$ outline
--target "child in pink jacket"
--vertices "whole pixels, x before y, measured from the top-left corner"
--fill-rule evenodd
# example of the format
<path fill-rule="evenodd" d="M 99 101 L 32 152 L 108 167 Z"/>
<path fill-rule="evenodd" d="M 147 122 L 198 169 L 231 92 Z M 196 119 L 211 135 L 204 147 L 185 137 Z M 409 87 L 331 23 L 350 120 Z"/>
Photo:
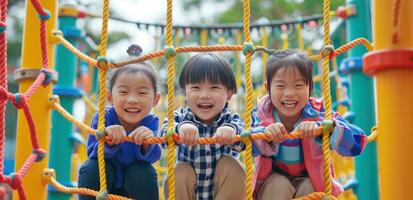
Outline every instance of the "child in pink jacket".
<path fill-rule="evenodd" d="M 254 178 L 254 198 L 259 200 L 276 199 L 291 199 L 307 195 L 313 192 L 324 192 L 323 155 L 321 141 L 321 137 L 314 138 L 315 131 L 321 124 L 324 118 L 324 111 L 322 99 L 316 99 L 310 96 L 313 90 L 312 71 L 312 62 L 308 56 L 300 52 L 292 50 L 281 50 L 271 55 L 266 64 L 266 83 L 267 95 L 261 98 L 253 114 L 253 124 L 259 126 L 253 132 L 265 132 L 273 141 L 254 140 L 257 155 L 261 155 L 257 158 L 258 164 Z M 334 129 L 330 138 L 330 148 L 345 156 L 354 156 L 359 155 L 367 143 L 367 139 L 363 131 L 359 128 L 346 122 L 338 113 L 333 113 Z M 295 130 L 301 131 L 301 139 L 282 140 L 284 134 L 288 134 Z M 332 178 L 333 195 L 337 195 L 342 191 L 342 187 Z"/>

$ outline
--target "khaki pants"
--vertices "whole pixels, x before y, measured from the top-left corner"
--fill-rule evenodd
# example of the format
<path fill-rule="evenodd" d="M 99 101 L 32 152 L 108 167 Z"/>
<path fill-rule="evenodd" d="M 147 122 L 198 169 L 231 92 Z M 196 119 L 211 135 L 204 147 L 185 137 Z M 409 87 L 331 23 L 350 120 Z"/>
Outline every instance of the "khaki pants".
<path fill-rule="evenodd" d="M 245 187 L 246 183 L 245 176 L 245 171 L 238 160 L 230 156 L 222 156 L 217 163 L 216 169 L 213 181 L 214 186 L 213 195 L 215 200 L 241 200 L 245 199 Z M 175 166 L 175 199 L 180 200 L 193 200 L 197 197 L 195 193 L 196 185 L 196 175 L 194 170 L 190 164 L 181 162 Z M 168 199 L 168 193 L 167 180 L 165 180 L 165 189 L 164 187 L 165 195 L 165 199 Z"/>
<path fill-rule="evenodd" d="M 308 177 L 287 177 L 283 175 L 276 173 L 272 173 L 265 181 L 261 187 L 258 193 L 258 200 L 289 200 L 295 198 L 304 196 L 314 192 L 314 190 L 311 181 Z"/>

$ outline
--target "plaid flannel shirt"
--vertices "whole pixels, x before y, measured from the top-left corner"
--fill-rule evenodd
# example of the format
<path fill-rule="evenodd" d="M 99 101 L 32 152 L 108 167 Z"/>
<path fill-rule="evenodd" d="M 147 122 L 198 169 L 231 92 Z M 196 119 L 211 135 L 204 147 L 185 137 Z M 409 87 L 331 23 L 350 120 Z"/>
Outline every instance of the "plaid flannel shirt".
<path fill-rule="evenodd" d="M 245 144 L 238 142 L 231 145 L 211 144 L 189 146 L 185 144 L 178 144 L 178 161 L 190 163 L 193 167 L 196 173 L 197 182 L 196 193 L 199 200 L 213 200 L 213 179 L 216 165 L 221 156 L 226 155 L 237 157 L 240 151 L 245 150 Z M 174 123 L 175 131 L 178 132 L 179 125 L 186 123 L 193 123 L 198 129 L 199 133 L 199 137 L 213 137 L 216 129 L 224 125 L 233 127 L 238 135 L 242 133 L 244 129 L 244 123 L 238 114 L 232 113 L 226 106 L 224 109 L 219 115 L 215 121 L 208 125 L 200 121 L 188 107 L 179 109 L 174 112 Z M 165 119 L 164 125 L 160 132 L 162 136 L 166 134 L 167 130 L 167 119 Z M 163 147 L 168 147 L 164 143 Z"/>

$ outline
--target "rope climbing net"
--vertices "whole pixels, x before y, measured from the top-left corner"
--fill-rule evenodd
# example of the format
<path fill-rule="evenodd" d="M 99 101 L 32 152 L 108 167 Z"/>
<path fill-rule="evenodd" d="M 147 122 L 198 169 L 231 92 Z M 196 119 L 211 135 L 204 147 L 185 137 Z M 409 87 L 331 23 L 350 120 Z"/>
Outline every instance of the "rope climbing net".
<path fill-rule="evenodd" d="M 164 49 L 151 52 L 138 57 L 119 62 L 109 62 L 106 51 L 108 36 L 109 0 L 104 0 L 103 7 L 100 55 L 97 59 L 87 56 L 78 50 L 65 39 L 60 31 L 54 31 L 51 36 L 80 59 L 98 68 L 99 73 L 98 126 L 97 131 L 78 121 L 60 105 L 59 97 L 54 95 L 49 98 L 50 107 L 58 112 L 69 121 L 88 133 L 96 136 L 99 142 L 98 153 L 100 184 L 100 191 L 95 191 L 83 188 L 69 188 L 64 186 L 56 181 L 54 169 L 45 169 L 44 180 L 61 192 L 95 196 L 100 199 L 128 199 L 124 197 L 108 194 L 107 188 L 104 155 L 104 143 L 107 138 L 104 131 L 104 118 L 106 79 L 108 68 L 119 68 L 126 65 L 164 56 L 167 61 L 167 115 L 168 121 L 173 121 L 174 101 L 174 59 L 177 54 L 188 52 L 235 51 L 241 51 L 245 56 L 246 111 L 244 117 L 246 126 L 244 132 L 235 139 L 246 144 L 245 164 L 246 168 L 246 196 L 248 200 L 252 200 L 253 193 L 252 186 L 253 169 L 252 146 L 252 140 L 258 139 L 271 140 L 262 133 L 251 134 L 251 120 L 250 115 L 253 108 L 253 87 L 251 75 L 251 64 L 253 55 L 257 51 L 262 51 L 265 47 L 254 45 L 251 38 L 250 29 L 250 0 L 243 0 L 243 25 L 244 43 L 235 45 L 187 46 L 175 48 L 173 43 L 172 28 L 172 0 L 167 0 L 166 28 L 166 45 Z M 1 18 L 0 25 L 0 144 L 0 158 L 4 159 L 5 129 L 5 105 L 9 99 L 17 109 L 22 109 L 28 122 L 31 138 L 33 151 L 21 168 L 16 172 L 9 175 L 3 175 L 4 164 L 0 161 L 0 182 L 9 184 L 13 190 L 17 190 L 20 199 L 26 199 L 22 181 L 23 177 L 34 163 L 42 160 L 46 153 L 40 146 L 37 140 L 36 127 L 30 112 L 27 101 L 42 86 L 46 86 L 51 82 L 54 71 L 49 69 L 46 27 L 46 22 L 52 15 L 36 0 L 30 0 L 37 12 L 40 20 L 40 34 L 42 65 L 41 72 L 26 92 L 13 94 L 8 91 L 7 84 L 7 61 L 6 50 L 7 46 L 6 33 L 7 1 L 3 1 L 0 5 Z M 326 114 L 323 126 L 318 129 L 316 135 L 322 134 L 322 142 L 324 158 L 324 170 L 325 192 L 313 193 L 300 199 L 309 199 L 332 198 L 332 186 L 330 180 L 331 173 L 329 165 L 331 161 L 328 139 L 332 128 L 332 105 L 330 91 L 330 78 L 329 64 L 334 57 L 346 52 L 355 46 L 361 44 L 365 46 L 368 50 L 372 50 L 372 45 L 365 38 L 359 38 L 336 49 L 331 44 L 329 36 L 330 32 L 330 0 L 324 0 L 323 7 L 324 47 L 318 55 L 312 56 L 312 60 L 322 60 L 323 68 L 321 77 L 323 88 L 323 94 Z M 175 144 L 180 142 L 180 138 L 174 131 L 173 123 L 168 123 L 166 137 L 156 137 L 147 140 L 143 143 L 153 144 L 168 143 L 167 167 L 169 191 L 169 199 L 175 199 L 175 180 L 174 176 L 175 152 Z M 198 144 L 216 144 L 215 138 L 198 138 Z M 292 133 L 284 135 L 284 139 L 293 139 L 301 137 L 299 132 Z M 131 138 L 125 138 L 125 142 L 131 142 Z M 395 28 L 398 22 L 395 14 Z"/>

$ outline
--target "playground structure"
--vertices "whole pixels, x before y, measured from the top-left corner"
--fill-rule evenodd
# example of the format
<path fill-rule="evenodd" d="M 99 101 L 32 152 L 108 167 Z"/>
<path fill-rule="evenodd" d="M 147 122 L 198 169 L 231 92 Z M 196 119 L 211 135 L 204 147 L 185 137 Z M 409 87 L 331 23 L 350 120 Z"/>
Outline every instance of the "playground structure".
<path fill-rule="evenodd" d="M 53 78 L 52 66 L 54 66 L 54 42 L 60 42 L 63 46 L 57 47 L 57 54 L 75 52 L 78 57 L 98 67 L 100 80 L 99 111 L 103 110 L 104 104 L 105 78 L 107 69 L 162 56 L 168 60 L 168 117 L 171 121 L 174 107 L 174 57 L 177 53 L 197 51 L 242 51 L 245 56 L 246 102 L 246 116 L 251 112 L 253 92 L 251 77 L 251 56 L 262 47 L 253 45 L 250 34 L 249 1 L 244 1 L 244 45 L 218 45 L 195 47 L 174 47 L 172 37 L 172 1 L 168 0 L 166 35 L 166 46 L 164 50 L 155 51 L 136 58 L 117 63 L 110 63 L 106 57 L 107 30 L 109 1 L 104 2 L 102 37 L 100 48 L 100 57 L 96 60 L 75 50 L 75 41 L 66 41 L 59 32 L 52 33 L 56 25 L 57 1 L 49 1 L 41 5 L 36 1 L 31 1 L 34 7 L 28 5 L 25 25 L 22 68 L 39 70 L 39 66 L 43 67 L 33 84 L 33 79 L 20 79 L 20 94 L 12 94 L 7 91 L 4 69 L 7 64 L 5 55 L 6 33 L 5 35 L 7 7 L 2 4 L 1 11 L 1 66 L 1 110 L 9 98 L 17 108 L 22 108 L 27 119 L 27 123 L 20 111 L 16 157 L 16 172 L 11 175 L 1 175 L 1 182 L 10 184 L 12 188 L 18 191 L 14 196 L 22 199 L 34 197 L 41 199 L 46 199 L 46 183 L 50 183 L 58 189 L 72 193 L 79 193 L 105 196 L 105 182 L 104 169 L 101 173 L 101 192 L 66 188 L 56 182 L 51 171 L 43 172 L 48 166 L 47 160 L 40 160 L 50 148 L 50 163 L 60 162 L 62 168 L 57 170 L 57 180 L 70 180 L 70 177 L 59 177 L 59 171 L 70 171 L 70 159 L 62 160 L 62 155 L 68 152 L 59 152 L 59 149 L 66 151 L 72 149 L 67 142 L 68 133 L 60 133 L 67 124 L 60 125 L 57 119 L 50 120 L 50 108 L 53 108 L 82 129 L 92 134 L 102 134 L 103 120 L 99 120 L 99 131 L 94 130 L 83 124 L 74 120 L 65 110 L 71 110 L 72 100 L 62 97 L 73 95 L 74 91 L 64 87 L 73 85 L 74 79 L 69 80 L 59 79 L 58 85 L 61 89 L 54 90 L 52 94 L 59 94 L 61 99 L 51 96 L 52 92 L 51 86 L 40 88 L 41 84 L 47 85 Z M 412 121 L 410 114 L 413 110 L 411 105 L 413 80 L 412 67 L 412 50 L 413 40 L 410 36 L 412 24 L 412 2 L 406 1 L 382 1 L 374 1 L 374 49 L 383 51 L 373 51 L 364 58 L 364 71 L 376 77 L 377 112 L 380 135 L 378 149 L 381 182 L 380 195 L 382 199 L 404 199 L 404 193 L 407 189 L 410 176 L 407 170 L 413 166 L 409 159 L 406 164 L 394 164 L 399 162 L 398 152 L 407 152 L 410 142 L 411 130 L 402 127 Z M 350 43 L 335 50 L 330 44 L 329 33 L 329 1 L 324 1 L 324 47 L 320 54 L 312 58 L 323 61 L 322 81 L 327 113 L 332 106 L 330 93 L 329 64 L 331 59 L 361 43 L 371 48 L 366 40 L 355 38 L 362 37 L 369 38 L 368 34 L 357 28 L 360 33 L 351 31 L 351 20 L 369 19 L 361 13 L 369 10 L 369 1 L 348 1 L 357 7 L 357 17 L 350 18 L 348 33 Z M 373 81 L 363 76 L 361 69 L 361 56 L 365 53 L 363 49 L 359 48 L 350 51 L 351 58 L 347 60 L 352 83 L 367 83 L 362 87 L 352 87 L 350 96 L 353 100 L 352 108 L 357 116 L 356 120 L 371 120 L 366 124 L 358 124 L 367 132 L 374 124 L 374 106 L 370 106 L 372 111 L 365 111 L 366 104 L 372 105 L 373 95 L 355 102 L 354 100 L 364 91 L 373 91 Z M 252 174 L 251 139 L 257 138 L 266 139 L 260 134 L 248 135 L 249 128 L 249 117 L 244 117 L 247 125 L 245 134 L 240 138 L 248 145 L 245 155 L 247 174 L 247 198 L 252 198 L 251 183 Z M 68 76 L 74 73 L 73 68 L 75 62 L 71 64 L 56 56 L 56 70 Z M 168 138 L 157 138 L 146 142 L 151 143 L 169 142 L 168 152 L 173 152 L 174 143 L 180 140 L 170 131 Z M 325 193 L 314 194 L 314 198 L 326 196 L 331 197 L 331 185 L 327 180 Z M 55 140 L 49 145 L 51 124 L 53 124 L 52 135 L 65 134 L 60 142 Z M 174 154 L 168 155 L 168 173 L 173 177 Z M 1 111 L 2 126 L 1 141 L 4 146 L 4 110 Z M 366 165 L 356 165 L 356 173 L 374 167 Z M 53 193 L 49 198 L 68 198 L 67 194 Z M 324 150 L 326 163 L 330 163 L 328 145 Z M 199 143 L 214 143 L 213 138 L 202 138 Z M 385 13 L 390 8 L 394 8 L 391 17 L 379 13 Z M 174 200 L 174 190 L 171 189 L 169 197 Z M 323 133 L 323 141 L 327 141 L 328 133 Z M 398 133 L 398 138 L 385 133 Z M 372 191 L 365 188 L 359 188 L 359 191 Z M 37 16 L 38 12 L 40 19 L 40 30 Z M 41 123 L 35 119 L 48 122 L 52 123 Z M 36 141 L 36 132 L 41 133 Z M 28 142 L 29 131 L 32 142 Z M 3 172 L 3 162 L 1 162 L 1 172 Z M 74 21 L 67 19 L 69 25 Z M 32 49 L 41 49 L 41 51 L 32 51 Z M 105 138 L 101 136 L 101 145 Z M 40 39 L 32 36 L 41 35 Z M 173 178 L 169 184 L 173 186 Z M 45 12 L 44 8 L 48 9 L 49 13 Z M 297 137 L 297 133 L 291 135 Z"/>

